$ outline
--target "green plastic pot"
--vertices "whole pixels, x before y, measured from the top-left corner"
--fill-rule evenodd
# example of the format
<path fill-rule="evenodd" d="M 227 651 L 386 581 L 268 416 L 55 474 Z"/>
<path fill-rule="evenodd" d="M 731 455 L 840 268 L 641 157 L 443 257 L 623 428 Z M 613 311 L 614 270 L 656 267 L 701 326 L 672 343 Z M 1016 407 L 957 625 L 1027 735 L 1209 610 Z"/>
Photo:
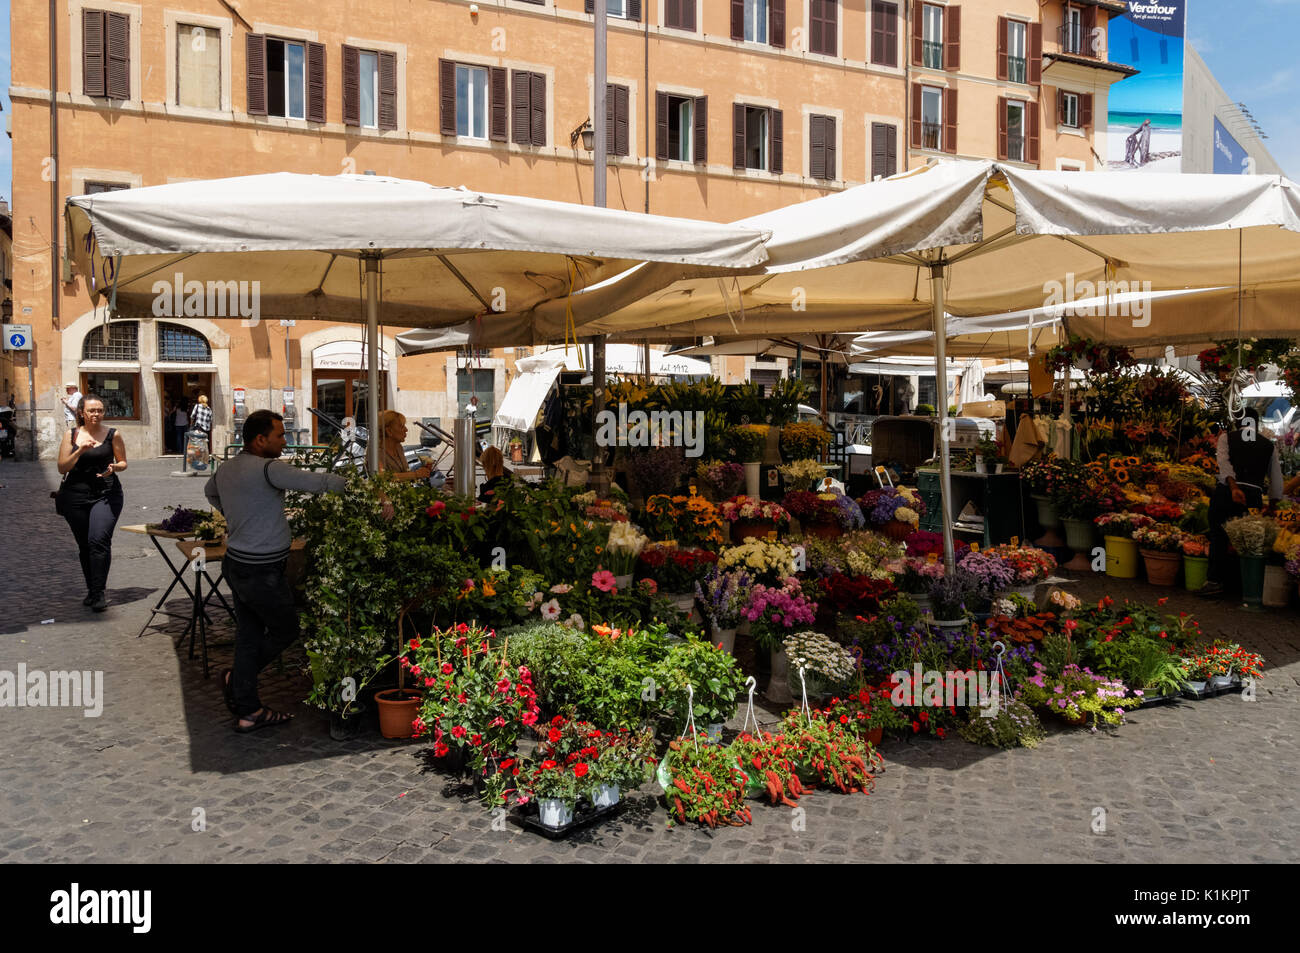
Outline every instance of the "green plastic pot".
<path fill-rule="evenodd" d="M 1183 561 L 1185 588 L 1189 591 L 1199 591 L 1206 583 L 1209 565 L 1209 557 L 1194 557 L 1185 555 Z"/>
<path fill-rule="evenodd" d="M 1267 564 L 1267 556 L 1249 556 L 1241 555 L 1239 560 L 1243 602 L 1248 610 L 1263 611 L 1262 600 L 1265 568 Z"/>

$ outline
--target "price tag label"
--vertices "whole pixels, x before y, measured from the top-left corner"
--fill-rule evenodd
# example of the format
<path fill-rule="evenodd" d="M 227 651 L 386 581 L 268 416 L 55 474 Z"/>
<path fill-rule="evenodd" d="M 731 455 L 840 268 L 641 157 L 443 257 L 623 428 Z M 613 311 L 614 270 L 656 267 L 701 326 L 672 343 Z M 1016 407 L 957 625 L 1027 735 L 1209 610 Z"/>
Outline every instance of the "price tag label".
<path fill-rule="evenodd" d="M 1013 547 L 1019 547 L 1020 543 L 1020 538 L 1017 536 L 1012 536 L 1010 540 L 1010 545 Z"/>
<path fill-rule="evenodd" d="M 971 543 L 969 548 L 971 552 L 979 552 L 979 543 Z"/>
<path fill-rule="evenodd" d="M 938 554 L 933 552 L 927 554 L 927 563 L 934 564 L 938 562 Z"/>

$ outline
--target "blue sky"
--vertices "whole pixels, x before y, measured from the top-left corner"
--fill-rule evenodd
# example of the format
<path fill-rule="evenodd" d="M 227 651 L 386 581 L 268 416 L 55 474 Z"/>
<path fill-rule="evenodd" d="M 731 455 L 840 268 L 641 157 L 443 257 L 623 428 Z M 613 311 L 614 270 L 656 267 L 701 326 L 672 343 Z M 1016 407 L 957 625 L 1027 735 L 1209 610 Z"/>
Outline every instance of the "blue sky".
<path fill-rule="evenodd" d="M 1228 5 L 1207 0 L 1190 0 L 1188 16 L 1188 36 L 1232 100 L 1244 101 L 1270 138 L 1264 142 L 1283 169 L 1291 178 L 1300 178 L 1300 75 L 1300 59 L 1295 56 L 1296 34 L 1300 24 L 1300 0 L 1244 0 Z M 0 0 L 0 99 L 6 115 L 12 111 L 7 92 L 10 84 L 10 19 L 9 0 Z M 0 134 L 0 197 L 11 197 L 11 139 Z"/>

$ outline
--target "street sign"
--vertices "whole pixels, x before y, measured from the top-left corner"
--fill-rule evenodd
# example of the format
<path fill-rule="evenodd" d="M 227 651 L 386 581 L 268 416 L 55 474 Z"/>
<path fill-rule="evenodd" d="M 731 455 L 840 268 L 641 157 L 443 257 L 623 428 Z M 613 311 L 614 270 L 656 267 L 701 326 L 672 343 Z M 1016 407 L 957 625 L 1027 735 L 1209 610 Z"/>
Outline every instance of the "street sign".
<path fill-rule="evenodd" d="M 32 350 L 32 326 L 28 324 L 3 324 L 3 350 L 28 351 Z"/>

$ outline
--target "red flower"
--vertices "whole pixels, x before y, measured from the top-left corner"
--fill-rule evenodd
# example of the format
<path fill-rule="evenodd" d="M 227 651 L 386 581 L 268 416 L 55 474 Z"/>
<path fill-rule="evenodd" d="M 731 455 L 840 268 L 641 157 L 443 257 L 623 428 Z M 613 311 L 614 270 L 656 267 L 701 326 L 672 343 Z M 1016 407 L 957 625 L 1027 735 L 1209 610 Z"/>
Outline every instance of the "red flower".
<path fill-rule="evenodd" d="M 839 720 L 842 725 L 848 724 L 849 720 L 847 715 L 841 715 Z"/>
<path fill-rule="evenodd" d="M 548 732 L 548 741 L 552 744 L 558 743 L 563 735 L 558 729 L 552 728 Z"/>
<path fill-rule="evenodd" d="M 441 672 L 445 675 L 450 675 L 454 670 L 453 666 L 448 662 L 444 662 L 441 667 Z"/>
<path fill-rule="evenodd" d="M 919 715 L 919 720 L 923 723 L 928 722 L 929 717 L 927 712 L 922 711 Z"/>
<path fill-rule="evenodd" d="M 426 508 L 426 515 L 432 518 L 437 518 L 441 517 L 446 508 L 446 504 L 441 501 L 436 501 Z"/>
<path fill-rule="evenodd" d="M 481 734 L 474 733 L 471 737 L 471 744 L 477 747 L 482 743 L 482 738 Z"/>
<path fill-rule="evenodd" d="M 410 649 L 418 649 L 421 647 L 421 643 L 419 639 L 411 639 L 408 644 Z"/>
<path fill-rule="evenodd" d="M 459 704 L 464 705 L 468 703 L 467 696 L 462 692 L 457 696 L 457 700 Z"/>
<path fill-rule="evenodd" d="M 449 753 L 449 749 L 447 745 L 440 742 L 435 745 L 435 757 L 444 757 Z"/>
<path fill-rule="evenodd" d="M 575 776 L 580 778 L 584 776 L 588 773 L 588 766 L 584 763 L 579 763 L 574 766 L 574 772 Z"/>
<path fill-rule="evenodd" d="M 919 722 L 914 720 L 912 726 L 914 733 L 916 733 L 920 731 L 921 726 Z"/>
<path fill-rule="evenodd" d="M 945 730 L 941 727 L 936 729 L 937 736 L 941 739 L 945 737 Z"/>
<path fill-rule="evenodd" d="M 427 676 L 424 680 L 424 684 L 426 688 L 432 687 L 436 684 L 436 680 Z"/>
<path fill-rule="evenodd" d="M 462 726 L 458 725 L 452 728 L 451 734 L 458 739 L 463 738 L 467 733 L 467 729 Z"/>
<path fill-rule="evenodd" d="M 550 770 L 555 768 L 558 766 L 558 762 L 549 759 L 543 761 L 539 767 L 543 770 Z"/>
<path fill-rule="evenodd" d="M 411 666 L 410 669 L 411 675 L 418 678 L 421 674 L 421 668 L 418 666 Z"/>

